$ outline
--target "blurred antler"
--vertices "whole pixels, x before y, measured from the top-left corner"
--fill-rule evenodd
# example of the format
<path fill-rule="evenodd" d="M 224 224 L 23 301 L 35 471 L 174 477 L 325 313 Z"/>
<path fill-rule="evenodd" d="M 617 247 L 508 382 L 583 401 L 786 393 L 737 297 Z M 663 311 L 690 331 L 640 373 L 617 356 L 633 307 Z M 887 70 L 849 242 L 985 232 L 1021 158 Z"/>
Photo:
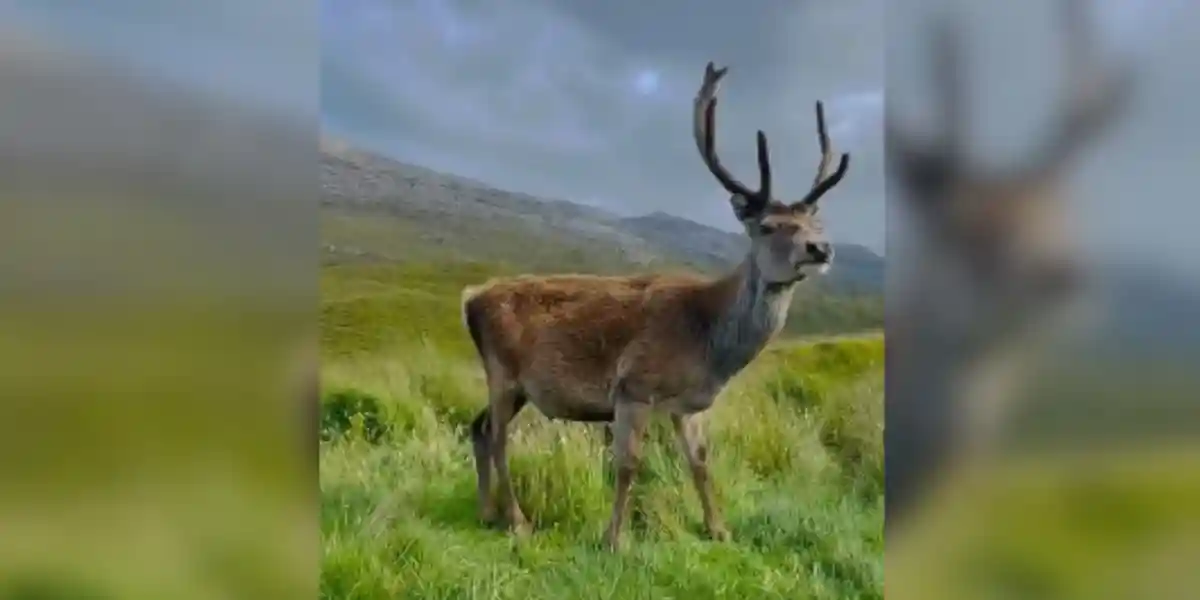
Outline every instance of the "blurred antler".
<path fill-rule="evenodd" d="M 1104 67 L 1098 63 L 1094 37 L 1089 23 L 1091 16 L 1081 0 L 1060 0 L 1061 23 L 1065 45 L 1065 91 L 1058 118 L 1042 146 L 1034 155 L 1028 170 L 1033 173 L 1056 170 L 1107 125 L 1128 101 L 1132 87 L 1132 71 L 1127 67 Z"/>
<path fill-rule="evenodd" d="M 1066 93 L 1057 119 L 1039 148 L 1031 154 L 1031 160 L 1006 177 L 1010 180 L 1033 179 L 1058 172 L 1088 141 L 1110 121 L 1129 98 L 1132 80 L 1129 68 L 1110 68 L 1102 71 L 1098 62 L 1083 0 L 1059 0 L 1060 20 L 1066 45 Z M 960 33 L 946 18 L 938 21 L 931 50 L 939 108 L 946 126 L 935 141 L 917 141 L 897 127 L 897 119 L 891 114 L 885 119 L 886 145 L 890 165 L 895 168 L 903 181 L 918 192 L 973 175 L 966 172 L 965 138 L 967 134 L 966 102 Z"/>

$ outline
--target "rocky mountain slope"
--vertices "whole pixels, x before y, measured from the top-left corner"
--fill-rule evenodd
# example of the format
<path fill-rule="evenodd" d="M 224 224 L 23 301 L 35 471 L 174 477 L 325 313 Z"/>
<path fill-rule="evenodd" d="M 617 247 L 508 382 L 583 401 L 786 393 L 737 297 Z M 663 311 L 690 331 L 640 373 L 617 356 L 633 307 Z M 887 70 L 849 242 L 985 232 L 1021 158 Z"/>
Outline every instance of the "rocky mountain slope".
<path fill-rule="evenodd" d="M 709 272 L 728 268 L 745 256 L 745 237 L 661 212 L 630 218 L 563 200 L 538 198 L 525 194 L 499 190 L 478 181 L 403 163 L 349 146 L 340 140 L 322 139 L 321 174 L 326 259 L 371 256 L 395 259 L 453 255 L 462 258 L 509 260 L 531 265 L 577 263 L 600 270 L 659 265 L 685 266 Z M 882 293 L 884 259 L 862 245 L 842 244 L 837 246 L 837 262 L 820 287 L 841 292 Z"/>

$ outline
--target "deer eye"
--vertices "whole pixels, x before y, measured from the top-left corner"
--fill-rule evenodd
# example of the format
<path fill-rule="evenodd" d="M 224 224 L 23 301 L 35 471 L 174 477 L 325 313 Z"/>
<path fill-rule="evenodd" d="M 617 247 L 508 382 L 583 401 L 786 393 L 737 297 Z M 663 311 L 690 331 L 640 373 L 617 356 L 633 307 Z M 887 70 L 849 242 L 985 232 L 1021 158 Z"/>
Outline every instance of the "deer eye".
<path fill-rule="evenodd" d="M 777 229 L 774 225 L 768 224 L 759 224 L 759 233 L 764 236 L 773 234 Z"/>

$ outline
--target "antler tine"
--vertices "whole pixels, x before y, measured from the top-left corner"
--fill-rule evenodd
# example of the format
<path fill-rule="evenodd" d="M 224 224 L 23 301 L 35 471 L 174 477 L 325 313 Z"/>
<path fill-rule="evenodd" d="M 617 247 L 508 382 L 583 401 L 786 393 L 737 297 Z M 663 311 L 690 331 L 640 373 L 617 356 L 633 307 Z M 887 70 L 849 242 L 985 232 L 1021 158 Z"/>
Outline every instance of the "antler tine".
<path fill-rule="evenodd" d="M 918 136 L 899 126 L 899 118 L 890 106 L 885 108 L 884 130 L 888 172 L 899 177 L 902 185 L 926 198 L 928 192 L 963 174 L 968 167 L 964 144 L 967 131 L 962 46 L 960 24 L 949 13 L 942 13 L 930 21 L 932 43 L 928 50 L 928 60 L 933 70 L 931 82 L 943 125 L 939 134 Z"/>
<path fill-rule="evenodd" d="M 809 192 L 797 205 L 811 205 L 818 201 L 822 196 L 839 183 L 846 173 L 848 169 L 850 157 L 846 152 L 842 154 L 837 169 L 832 175 L 828 175 L 828 169 L 833 156 L 832 147 L 828 134 L 824 116 L 823 103 L 819 100 L 816 104 L 816 114 L 818 138 L 822 154 L 812 188 Z"/>
<path fill-rule="evenodd" d="M 962 151 L 964 139 L 967 134 L 966 111 L 966 91 L 963 78 L 963 68 L 961 34 L 959 28 L 949 15 L 944 15 L 934 23 L 934 38 L 932 46 L 935 84 L 945 127 L 942 134 L 943 152 L 948 156 L 956 156 Z"/>
<path fill-rule="evenodd" d="M 704 79 L 695 99 L 693 119 L 694 123 L 693 132 L 697 148 L 706 166 L 727 191 L 733 194 L 738 194 L 753 202 L 764 203 L 770 199 L 771 175 L 769 163 L 769 152 L 766 137 L 760 130 L 758 134 L 758 158 L 762 189 L 754 191 L 739 181 L 721 164 L 715 149 L 715 110 L 717 102 L 716 94 L 720 80 L 728 72 L 728 67 L 717 69 L 711 60 L 706 66 Z"/>
<path fill-rule="evenodd" d="M 768 142 L 766 134 L 762 130 L 758 130 L 756 138 L 757 152 L 757 159 L 760 177 L 760 188 L 757 194 L 765 201 L 769 201 L 772 196 L 772 178 Z"/>
<path fill-rule="evenodd" d="M 848 169 L 850 161 L 850 155 L 844 152 L 841 156 L 838 167 L 833 174 L 822 181 L 815 187 L 801 200 L 796 204 L 810 205 L 814 204 L 826 193 L 841 182 Z"/>
<path fill-rule="evenodd" d="M 824 114 L 823 103 L 820 101 L 816 101 L 816 115 L 818 139 L 822 156 L 817 169 L 811 188 L 814 189 L 826 178 L 828 169 L 832 158 L 832 154 Z"/>
<path fill-rule="evenodd" d="M 1089 21 L 1091 14 L 1080 0 L 1060 0 L 1059 11 L 1065 39 L 1066 87 L 1061 115 L 1054 131 L 1049 137 L 1045 147 L 1037 157 L 1038 163 L 1052 167 L 1059 165 L 1115 115 L 1128 99 L 1133 80 L 1127 67 L 1110 68 L 1104 73 L 1096 61 L 1096 50 Z"/>

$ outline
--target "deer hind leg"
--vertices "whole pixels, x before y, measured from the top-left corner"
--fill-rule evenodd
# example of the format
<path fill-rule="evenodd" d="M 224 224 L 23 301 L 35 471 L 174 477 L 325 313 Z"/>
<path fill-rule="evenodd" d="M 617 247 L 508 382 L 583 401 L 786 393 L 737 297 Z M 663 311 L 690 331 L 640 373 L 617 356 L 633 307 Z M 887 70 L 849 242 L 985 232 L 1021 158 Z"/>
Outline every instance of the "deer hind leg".
<path fill-rule="evenodd" d="M 470 426 L 470 431 L 476 464 L 478 484 L 478 502 L 481 521 L 486 524 L 494 524 L 496 520 L 496 509 L 491 487 L 493 470 L 491 445 L 490 441 L 491 433 L 491 411 L 489 407 L 482 410 Z"/>
<path fill-rule="evenodd" d="M 715 503 L 713 486 L 707 460 L 708 456 L 707 442 L 702 420 L 699 415 L 671 415 L 672 422 L 680 448 L 687 460 L 702 508 L 705 526 L 713 540 L 725 541 L 730 538 L 722 517 Z"/>
<path fill-rule="evenodd" d="M 513 491 L 506 450 L 508 435 L 508 425 L 524 406 L 527 401 L 524 391 L 519 389 L 509 389 L 498 393 L 490 404 L 491 440 L 490 454 L 496 470 L 499 495 L 503 508 L 506 523 L 509 529 L 516 533 L 527 533 L 528 525 Z"/>
<path fill-rule="evenodd" d="M 621 529 L 627 512 L 630 488 L 640 466 L 642 442 L 651 412 L 650 404 L 617 399 L 613 424 L 613 441 L 612 450 L 613 462 L 616 469 L 615 493 L 610 522 L 604 536 L 604 543 L 611 550 L 618 550 L 620 546 Z"/>

